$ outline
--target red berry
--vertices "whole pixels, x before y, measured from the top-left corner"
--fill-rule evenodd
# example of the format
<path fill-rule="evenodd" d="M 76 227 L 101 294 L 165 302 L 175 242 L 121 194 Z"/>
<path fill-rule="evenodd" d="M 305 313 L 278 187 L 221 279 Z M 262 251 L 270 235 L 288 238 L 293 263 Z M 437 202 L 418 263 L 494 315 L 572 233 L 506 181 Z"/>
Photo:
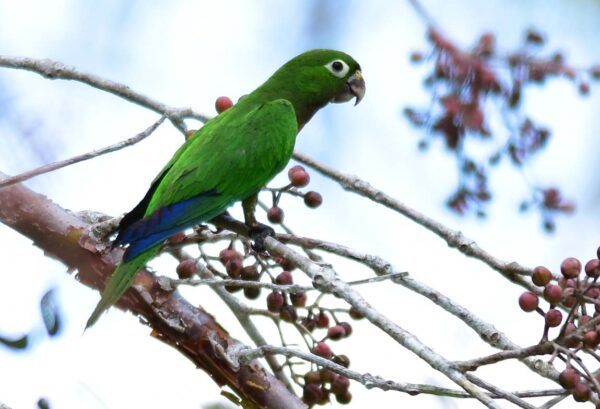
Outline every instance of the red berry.
<path fill-rule="evenodd" d="M 184 279 L 190 278 L 196 274 L 197 270 L 196 261 L 193 259 L 187 259 L 180 262 L 176 269 L 177 275 L 178 273 L 179 278 Z"/>
<path fill-rule="evenodd" d="M 590 86 L 588 82 L 580 82 L 578 87 L 581 95 L 588 95 L 590 91 Z"/>
<path fill-rule="evenodd" d="M 564 370 L 559 374 L 559 383 L 562 387 L 566 389 L 570 389 L 580 382 L 580 376 L 578 372 L 573 368 L 568 368 Z"/>
<path fill-rule="evenodd" d="M 573 398 L 578 402 L 585 402 L 589 400 L 591 396 L 591 390 L 588 384 L 583 382 L 580 382 L 575 385 L 573 392 Z"/>
<path fill-rule="evenodd" d="M 226 248 L 219 253 L 219 257 L 222 263 L 225 265 L 230 259 L 235 258 L 240 258 L 241 260 L 241 255 L 236 251 L 234 249 Z"/>
<path fill-rule="evenodd" d="M 272 312 L 279 312 L 282 308 L 285 302 L 285 300 L 284 296 L 280 293 L 274 291 L 270 293 L 267 297 L 267 309 Z"/>
<path fill-rule="evenodd" d="M 284 218 L 284 213 L 282 209 L 276 206 L 272 206 L 267 212 L 267 217 L 269 221 L 270 222 L 274 224 L 278 224 L 282 222 Z"/>
<path fill-rule="evenodd" d="M 550 327 L 556 327 L 560 325 L 562 321 L 562 313 L 558 310 L 553 308 L 553 309 L 548 310 L 545 315 L 545 320 L 546 324 Z"/>
<path fill-rule="evenodd" d="M 186 237 L 186 235 L 184 232 L 180 232 L 168 238 L 169 245 L 170 244 L 178 244 L 184 241 Z"/>
<path fill-rule="evenodd" d="M 594 278 L 599 276 L 600 274 L 600 260 L 596 259 L 590 259 L 586 264 L 584 269 L 587 276 L 592 277 Z"/>
<path fill-rule="evenodd" d="M 532 275 L 532 280 L 535 285 L 540 286 L 544 286 L 548 284 L 551 280 L 552 278 L 552 274 L 546 267 L 540 266 L 538 266 L 534 268 Z"/>
<path fill-rule="evenodd" d="M 327 332 L 327 335 L 329 339 L 334 340 L 338 340 L 346 336 L 346 333 L 344 327 L 340 325 L 337 325 L 330 327 Z"/>
<path fill-rule="evenodd" d="M 277 275 L 275 279 L 275 283 L 281 285 L 291 285 L 293 282 L 292 273 L 288 271 L 283 271 Z"/>
<path fill-rule="evenodd" d="M 321 311 L 315 318 L 316 318 L 316 326 L 319 328 L 324 328 L 328 327 L 329 323 L 329 318 L 327 314 Z"/>
<path fill-rule="evenodd" d="M 280 313 L 280 317 L 283 321 L 290 322 L 294 322 L 298 319 L 296 310 L 293 306 L 289 305 L 284 305 L 281 309 Z"/>
<path fill-rule="evenodd" d="M 221 113 L 233 106 L 233 103 L 231 99 L 225 96 L 221 96 L 216 99 L 215 104 L 215 108 L 218 113 Z"/>
<path fill-rule="evenodd" d="M 535 311 L 538 306 L 539 301 L 538 297 L 535 293 L 531 292 L 524 292 L 519 298 L 519 306 L 523 311 L 528 312 Z"/>
<path fill-rule="evenodd" d="M 562 289 L 557 285 L 552 284 L 548 284 L 544 289 L 543 293 L 544 297 L 545 300 L 552 304 L 556 304 L 560 302 L 562 300 L 563 296 Z"/>
<path fill-rule="evenodd" d="M 350 380 L 346 377 L 341 375 L 337 375 L 331 383 L 331 392 L 337 395 L 347 391 L 350 385 Z"/>
<path fill-rule="evenodd" d="M 307 186 L 310 180 L 310 176 L 302 166 L 293 166 L 288 172 L 288 177 L 292 185 L 296 187 L 302 187 Z"/>
<path fill-rule="evenodd" d="M 323 200 L 321 195 L 317 192 L 313 191 L 308 191 L 304 196 L 304 202 L 307 207 L 311 208 L 315 208 L 319 207 L 322 203 Z"/>
<path fill-rule="evenodd" d="M 333 353 L 329 345 L 324 342 L 318 342 L 314 347 L 312 352 L 316 355 L 320 356 L 326 359 L 330 359 L 333 355 Z"/>
<path fill-rule="evenodd" d="M 338 325 L 342 326 L 344 328 L 346 337 L 350 336 L 352 332 L 352 326 L 347 322 L 340 322 Z"/>
<path fill-rule="evenodd" d="M 290 294 L 290 300 L 293 306 L 298 307 L 304 307 L 306 304 L 307 300 L 307 296 L 305 292 L 301 292 L 299 293 L 294 293 Z"/>
<path fill-rule="evenodd" d="M 569 257 L 564 260 L 561 264 L 561 272 L 565 278 L 569 279 L 570 278 L 574 278 L 578 277 L 581 271 L 581 264 L 579 260 L 573 257 Z"/>

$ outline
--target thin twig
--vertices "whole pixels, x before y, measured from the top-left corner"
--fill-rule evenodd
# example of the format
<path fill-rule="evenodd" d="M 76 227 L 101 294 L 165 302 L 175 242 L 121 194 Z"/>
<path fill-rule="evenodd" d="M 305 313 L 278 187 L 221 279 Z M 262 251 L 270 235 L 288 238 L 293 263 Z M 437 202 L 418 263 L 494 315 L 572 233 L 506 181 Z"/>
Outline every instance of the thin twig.
<path fill-rule="evenodd" d="M 0 182 L 0 188 L 25 181 L 36 176 L 54 171 L 64 167 L 72 165 L 76 163 L 88 160 L 106 154 L 117 151 L 124 148 L 135 144 L 141 141 L 153 133 L 162 123 L 167 117 L 163 116 L 145 130 L 130 138 L 103 148 L 96 150 L 61 161 L 54 162 L 20 174 L 5 179 Z"/>
<path fill-rule="evenodd" d="M 320 173 L 338 182 L 344 189 L 360 195 L 397 212 L 429 230 L 445 240 L 449 247 L 455 248 L 465 255 L 480 260 L 498 272 L 511 281 L 531 290 L 535 290 L 535 286 L 521 276 L 531 276 L 532 270 L 515 262 L 508 262 L 501 260 L 479 247 L 476 242 L 466 237 L 459 231 L 453 230 L 397 200 L 372 186 L 367 182 L 355 176 L 343 173 L 325 165 L 297 151 L 292 156 L 298 161 L 316 170 Z"/>
<path fill-rule="evenodd" d="M 37 59 L 0 55 L 0 67 L 25 70 L 34 72 L 48 79 L 53 79 L 74 80 L 112 94 L 158 113 L 165 116 L 185 135 L 187 129 L 183 119 L 188 118 L 192 118 L 204 122 L 208 121 L 210 117 L 197 112 L 190 108 L 175 108 L 162 103 L 133 90 L 128 86 L 87 73 L 59 62 L 48 59 Z"/>

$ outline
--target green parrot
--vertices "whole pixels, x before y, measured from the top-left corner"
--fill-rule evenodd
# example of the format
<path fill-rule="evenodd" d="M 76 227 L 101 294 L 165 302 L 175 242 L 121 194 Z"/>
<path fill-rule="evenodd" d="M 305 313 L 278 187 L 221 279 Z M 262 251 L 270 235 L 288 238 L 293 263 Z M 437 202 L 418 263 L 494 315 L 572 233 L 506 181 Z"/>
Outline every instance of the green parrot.
<path fill-rule="evenodd" d="M 259 225 L 253 217 L 258 191 L 284 168 L 292 155 L 297 134 L 318 110 L 331 102 L 342 103 L 355 98 L 357 105 L 365 94 L 365 85 L 359 64 L 347 54 L 336 50 L 317 49 L 300 54 L 281 67 L 264 83 L 254 91 L 243 97 L 233 106 L 209 121 L 182 145 L 155 179 L 141 202 L 121 220 L 113 246 L 126 246 L 122 260 L 113 273 L 102 293 L 101 299 L 87 322 L 86 328 L 92 326 L 104 311 L 114 304 L 132 283 L 136 273 L 157 253 L 165 239 L 180 231 L 210 220 L 222 213 L 235 202 L 243 201 L 245 223 L 251 228 Z"/>

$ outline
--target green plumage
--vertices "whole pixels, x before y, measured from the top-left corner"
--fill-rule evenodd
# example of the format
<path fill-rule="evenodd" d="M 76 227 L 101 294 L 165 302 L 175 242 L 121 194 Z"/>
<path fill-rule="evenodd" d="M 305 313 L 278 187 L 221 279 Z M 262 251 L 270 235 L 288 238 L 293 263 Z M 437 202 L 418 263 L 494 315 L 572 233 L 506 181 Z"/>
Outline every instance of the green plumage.
<path fill-rule="evenodd" d="M 364 93 L 364 85 L 358 64 L 348 55 L 334 50 L 313 50 L 298 56 L 287 63 L 259 88 L 242 98 L 238 103 L 208 122 L 184 143 L 154 181 L 145 197 L 121 222 L 115 245 L 127 246 L 123 259 L 113 274 L 102 294 L 101 300 L 88 320 L 87 327 L 93 325 L 104 311 L 115 303 L 131 284 L 137 271 L 158 252 L 161 243 L 170 236 L 186 228 L 209 220 L 223 212 L 234 203 L 253 196 L 284 168 L 291 156 L 297 133 L 318 109 L 330 102 L 344 102 L 356 96 L 358 104 Z"/>

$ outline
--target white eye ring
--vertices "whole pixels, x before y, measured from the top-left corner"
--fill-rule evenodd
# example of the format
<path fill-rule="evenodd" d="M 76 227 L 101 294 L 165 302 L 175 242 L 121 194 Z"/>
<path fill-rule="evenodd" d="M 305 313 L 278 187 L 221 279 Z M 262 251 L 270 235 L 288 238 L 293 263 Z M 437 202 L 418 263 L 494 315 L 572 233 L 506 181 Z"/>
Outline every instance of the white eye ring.
<path fill-rule="evenodd" d="M 344 77 L 348 74 L 349 70 L 349 67 L 343 60 L 337 59 L 333 61 L 332 61 L 325 65 L 326 68 L 335 76 L 339 78 L 343 78 Z"/>

